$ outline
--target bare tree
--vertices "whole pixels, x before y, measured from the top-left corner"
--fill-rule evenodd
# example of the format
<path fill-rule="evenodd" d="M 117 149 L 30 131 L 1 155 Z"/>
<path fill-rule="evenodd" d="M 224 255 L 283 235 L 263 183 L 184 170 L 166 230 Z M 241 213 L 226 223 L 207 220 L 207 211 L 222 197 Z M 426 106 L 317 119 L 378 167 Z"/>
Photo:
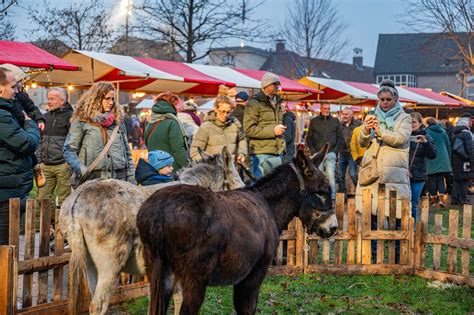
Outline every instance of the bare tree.
<path fill-rule="evenodd" d="M 91 50 L 100 51 L 109 46 L 114 32 L 109 24 L 109 18 L 108 11 L 104 9 L 99 1 L 90 0 L 90 1 L 71 4 L 64 8 L 58 8 L 51 6 L 46 0 L 40 10 L 29 8 L 31 18 L 36 25 L 35 31 L 39 31 L 46 34 L 46 37 L 41 36 L 41 40 L 48 39 L 54 39 L 62 41 L 66 45 L 75 49 Z"/>
<path fill-rule="evenodd" d="M 0 15 L 0 40 L 14 40 L 15 38 L 15 31 L 16 27 L 11 22 L 7 21 L 6 16 L 4 15 Z"/>
<path fill-rule="evenodd" d="M 219 0 L 144 0 L 143 5 L 136 7 L 141 16 L 142 24 L 137 28 L 154 38 L 170 44 L 179 51 L 186 54 L 185 62 L 194 62 L 207 56 L 213 44 L 229 38 L 237 38 L 244 36 L 253 40 L 263 38 L 264 22 L 252 20 L 250 16 L 253 11 L 260 3 L 250 6 L 248 0 L 242 0 L 241 5 L 233 1 Z"/>
<path fill-rule="evenodd" d="M 17 3 L 17 0 L 10 0 L 8 1 L 2 0 L 2 6 L 0 8 L 0 15 L 6 14 L 7 10 L 12 6 Z"/>
<path fill-rule="evenodd" d="M 457 54 L 450 62 L 458 65 L 460 74 L 463 79 L 463 90 L 466 85 L 467 77 L 474 75 L 474 56 L 473 52 L 474 38 L 474 4 L 472 0 L 410 0 L 406 5 L 406 14 L 398 20 L 411 27 L 409 28 L 416 31 L 422 31 L 428 29 L 439 32 L 447 38 L 451 39 L 457 47 Z"/>
<path fill-rule="evenodd" d="M 307 67 L 306 71 L 306 75 L 311 75 L 315 69 L 313 69 L 318 59 L 335 60 L 344 57 L 346 47 L 349 43 L 348 39 L 343 35 L 348 26 L 342 22 L 333 1 L 329 0 L 293 0 L 287 6 L 287 15 L 281 33 L 285 38 L 291 50 L 306 58 Z"/>

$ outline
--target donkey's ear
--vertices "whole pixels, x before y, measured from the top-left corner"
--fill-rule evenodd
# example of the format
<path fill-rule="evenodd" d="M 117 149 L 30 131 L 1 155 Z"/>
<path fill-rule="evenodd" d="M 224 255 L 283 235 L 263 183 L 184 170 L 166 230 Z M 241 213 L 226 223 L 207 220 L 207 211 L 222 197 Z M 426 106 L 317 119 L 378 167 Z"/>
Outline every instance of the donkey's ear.
<path fill-rule="evenodd" d="M 201 157 L 201 159 L 205 159 L 210 157 L 213 156 L 209 154 L 202 150 L 202 148 L 198 147 L 197 150 L 198 148 L 198 152 Z"/>
<path fill-rule="evenodd" d="M 319 167 L 320 165 L 323 161 L 327 153 L 329 148 L 329 144 L 326 142 L 319 152 L 315 153 L 311 158 L 312 161 L 316 167 Z"/>
<path fill-rule="evenodd" d="M 222 156 L 224 161 L 224 165 L 227 167 L 228 167 L 233 163 L 231 154 L 229 152 L 227 149 L 228 148 L 224 146 L 221 153 Z"/>
<path fill-rule="evenodd" d="M 302 150 L 298 149 L 298 150 L 295 157 L 296 163 L 299 169 L 304 172 L 308 167 L 308 159 Z"/>

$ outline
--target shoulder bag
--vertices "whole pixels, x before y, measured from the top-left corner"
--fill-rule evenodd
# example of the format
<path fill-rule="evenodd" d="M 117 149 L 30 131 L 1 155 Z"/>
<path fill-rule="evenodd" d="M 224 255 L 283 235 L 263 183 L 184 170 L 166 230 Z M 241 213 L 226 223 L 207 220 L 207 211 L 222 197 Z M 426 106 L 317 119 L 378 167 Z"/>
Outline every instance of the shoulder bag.
<path fill-rule="evenodd" d="M 377 158 L 381 147 L 381 143 L 379 143 L 379 146 L 376 152 L 373 156 L 373 157 L 370 161 L 363 164 L 361 166 L 359 173 L 358 181 L 360 186 L 366 186 L 370 185 L 378 180 L 379 176 L 377 168 Z"/>
<path fill-rule="evenodd" d="M 108 152 L 110 148 L 112 143 L 116 137 L 117 136 L 120 125 L 118 123 L 113 130 L 110 138 L 109 139 L 101 152 L 91 164 L 90 164 L 85 172 L 79 176 L 75 173 L 72 174 L 70 181 L 71 187 L 75 189 L 80 185 L 85 182 L 90 174 L 95 168 L 98 164 L 105 156 Z"/>

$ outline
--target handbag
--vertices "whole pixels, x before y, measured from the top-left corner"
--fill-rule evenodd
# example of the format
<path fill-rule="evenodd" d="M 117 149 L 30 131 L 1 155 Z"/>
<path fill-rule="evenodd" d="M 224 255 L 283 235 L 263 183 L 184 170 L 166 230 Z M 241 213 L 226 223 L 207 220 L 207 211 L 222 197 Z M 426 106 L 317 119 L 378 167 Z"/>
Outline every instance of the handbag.
<path fill-rule="evenodd" d="M 379 146 L 375 154 L 371 160 L 370 161 L 363 164 L 361 166 L 359 173 L 358 181 L 360 186 L 366 186 L 370 185 L 378 180 L 379 176 L 377 168 L 377 159 L 381 146 L 379 142 Z"/>
<path fill-rule="evenodd" d="M 110 137 L 106 144 L 101 152 L 96 158 L 89 166 L 86 170 L 82 175 L 78 176 L 76 172 L 73 173 L 70 179 L 70 183 L 71 187 L 75 189 L 87 180 L 88 177 L 98 164 L 105 156 L 108 152 L 110 148 L 112 143 L 116 137 L 120 126 L 117 124 L 115 128 L 114 128 Z"/>
<path fill-rule="evenodd" d="M 408 172 L 409 170 L 409 177 L 412 178 L 412 176 L 411 169 L 414 162 L 417 151 L 419 147 L 419 143 L 418 141 L 414 150 L 413 157 L 412 155 L 412 160 L 410 162 Z"/>
<path fill-rule="evenodd" d="M 464 145 L 464 143 L 461 138 L 457 137 L 454 142 L 453 147 L 452 149 L 454 153 L 465 161 L 469 159 L 468 155 L 466 152 Z"/>

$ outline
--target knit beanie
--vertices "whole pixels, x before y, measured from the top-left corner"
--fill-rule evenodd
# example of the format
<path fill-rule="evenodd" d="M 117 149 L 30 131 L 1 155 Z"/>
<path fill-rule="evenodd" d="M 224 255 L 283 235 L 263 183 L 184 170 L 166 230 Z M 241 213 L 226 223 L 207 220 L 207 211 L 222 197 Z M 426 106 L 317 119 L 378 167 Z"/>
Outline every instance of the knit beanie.
<path fill-rule="evenodd" d="M 279 76 L 270 72 L 268 72 L 264 74 L 261 81 L 261 88 L 265 88 L 272 84 L 276 83 L 280 83 L 280 81 Z"/>
<path fill-rule="evenodd" d="M 0 67 L 4 68 L 11 72 L 14 75 L 15 79 L 17 82 L 22 80 L 26 78 L 27 76 L 25 72 L 19 67 L 15 65 L 11 64 L 2 64 Z"/>
<path fill-rule="evenodd" d="M 154 169 L 158 171 L 164 167 L 169 165 L 173 163 L 174 161 L 173 157 L 168 153 L 164 151 L 160 150 L 153 150 L 148 153 L 148 156 L 149 164 L 153 166 Z"/>
<path fill-rule="evenodd" d="M 244 91 L 240 91 L 240 92 L 236 94 L 235 99 L 238 102 L 244 102 L 248 100 L 249 99 L 249 95 Z"/>
<path fill-rule="evenodd" d="M 461 126 L 468 127 L 469 129 L 470 121 L 469 123 L 469 118 L 465 117 L 463 118 L 461 118 L 457 121 L 456 126 Z"/>

